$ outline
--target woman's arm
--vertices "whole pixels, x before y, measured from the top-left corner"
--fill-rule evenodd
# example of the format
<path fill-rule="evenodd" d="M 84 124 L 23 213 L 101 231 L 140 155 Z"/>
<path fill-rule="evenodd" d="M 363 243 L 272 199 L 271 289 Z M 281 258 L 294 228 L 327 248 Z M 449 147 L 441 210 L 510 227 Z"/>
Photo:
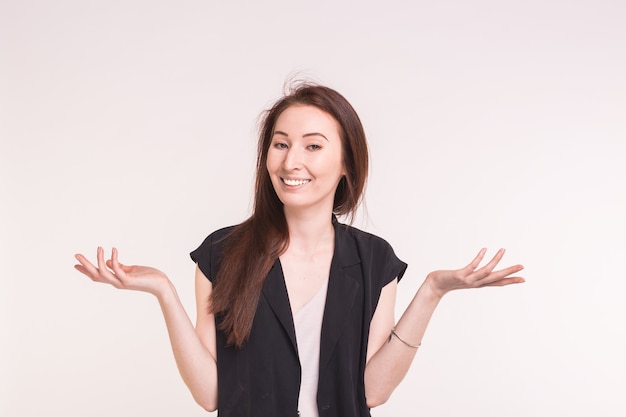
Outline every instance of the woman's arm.
<path fill-rule="evenodd" d="M 197 315 L 196 329 L 192 324 L 180 301 L 173 285 L 168 281 L 170 289 L 166 289 L 158 298 L 166 323 L 175 360 L 181 376 L 196 402 L 208 411 L 215 411 L 217 407 L 217 369 L 215 349 L 216 349 L 214 317 L 208 313 L 207 302 L 212 289 L 211 283 L 197 267 L 195 277 L 196 285 Z"/>
<path fill-rule="evenodd" d="M 119 289 L 129 289 L 151 293 L 157 297 L 164 316 L 173 352 L 180 374 L 198 404 L 209 411 L 217 410 L 217 367 L 215 357 L 215 330 L 213 316 L 207 313 L 206 303 L 212 288 L 210 281 L 197 268 L 196 273 L 196 297 L 198 303 L 198 327 L 194 328 L 180 300 L 174 287 L 165 274 L 155 268 L 140 266 L 127 266 L 119 263 L 117 250 L 113 249 L 111 259 L 105 262 L 102 248 L 98 248 L 96 267 L 82 255 L 75 255 L 79 263 L 75 268 L 95 281 L 110 284 Z"/>
<path fill-rule="evenodd" d="M 520 264 L 497 271 L 493 271 L 504 255 L 504 250 L 500 250 L 488 264 L 481 268 L 477 269 L 487 250 L 482 249 L 473 261 L 464 268 L 457 270 L 434 271 L 429 274 L 398 322 L 395 328 L 396 336 L 391 334 L 397 282 L 393 281 L 383 288 L 379 302 L 370 327 L 370 337 L 368 343 L 368 360 L 365 371 L 365 389 L 368 406 L 373 407 L 384 403 L 405 376 L 414 358 L 433 313 L 442 297 L 448 292 L 457 289 L 491 286 L 501 286 L 524 282 L 523 278 L 510 276 L 524 269 Z"/>

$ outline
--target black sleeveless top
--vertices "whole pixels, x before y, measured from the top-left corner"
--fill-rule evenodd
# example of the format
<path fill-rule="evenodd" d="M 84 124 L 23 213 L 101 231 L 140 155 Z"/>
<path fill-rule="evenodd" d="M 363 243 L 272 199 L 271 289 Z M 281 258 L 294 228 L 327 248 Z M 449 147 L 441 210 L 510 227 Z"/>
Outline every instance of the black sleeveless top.
<path fill-rule="evenodd" d="M 401 279 L 408 265 L 398 259 L 390 245 L 381 238 L 335 221 L 335 248 L 330 270 L 327 296 L 322 325 L 319 378 L 317 401 L 320 417 L 369 417 L 370 413 L 366 403 L 364 388 L 364 375 L 369 327 L 383 287 L 395 278 Z M 226 345 L 226 334 L 217 330 L 218 412 L 219 417 L 296 417 L 300 379 L 300 368 L 294 326 L 286 287 L 278 259 L 265 280 L 249 339 L 241 348 Z M 199 247 L 191 253 L 191 257 L 209 280 L 213 280 L 218 271 L 225 240 L 233 227 L 228 227 L 210 234 Z M 216 314 L 217 325 L 221 318 Z"/>

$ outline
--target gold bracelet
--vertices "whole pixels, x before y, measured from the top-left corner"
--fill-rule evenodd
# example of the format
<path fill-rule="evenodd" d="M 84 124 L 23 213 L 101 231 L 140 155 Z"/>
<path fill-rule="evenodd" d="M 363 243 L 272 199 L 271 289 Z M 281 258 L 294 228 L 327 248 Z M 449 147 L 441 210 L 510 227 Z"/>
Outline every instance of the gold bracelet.
<path fill-rule="evenodd" d="M 415 349 L 418 349 L 421 345 L 421 341 L 418 345 L 414 345 L 410 344 L 404 340 L 396 333 L 395 328 L 396 327 L 392 327 L 391 332 L 389 339 L 391 340 L 391 336 L 393 335 L 394 336 L 401 342 L 408 347 Z"/>

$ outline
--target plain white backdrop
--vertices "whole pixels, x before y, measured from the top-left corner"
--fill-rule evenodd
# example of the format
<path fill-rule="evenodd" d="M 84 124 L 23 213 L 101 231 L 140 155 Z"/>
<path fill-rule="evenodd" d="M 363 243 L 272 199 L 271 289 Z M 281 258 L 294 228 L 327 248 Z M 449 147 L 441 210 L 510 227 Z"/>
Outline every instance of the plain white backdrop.
<path fill-rule="evenodd" d="M 349 99 L 363 120 L 371 147 L 371 173 L 367 193 L 367 214 L 356 225 L 386 238 L 410 267 L 400 287 L 398 314 L 403 310 L 429 270 L 464 266 L 481 247 L 508 248 L 503 264 L 525 264 L 526 285 L 449 294 L 436 312 L 413 367 L 388 403 L 372 411 L 375 417 L 415 416 L 625 416 L 626 344 L 624 291 L 626 242 L 626 4 L 622 0 L 440 1 L 349 2 L 345 1 L 84 1 L 0 1 L 0 410 L 1 416 L 204 416 L 178 376 L 157 302 L 150 296 L 95 284 L 73 270 L 73 254 L 80 251 L 94 258 L 97 245 L 120 248 L 122 262 L 154 265 L 169 273 L 191 317 L 195 316 L 191 251 L 214 229 L 242 221 L 250 211 L 258 114 L 282 94 L 283 83 L 294 73 L 337 89 Z"/>

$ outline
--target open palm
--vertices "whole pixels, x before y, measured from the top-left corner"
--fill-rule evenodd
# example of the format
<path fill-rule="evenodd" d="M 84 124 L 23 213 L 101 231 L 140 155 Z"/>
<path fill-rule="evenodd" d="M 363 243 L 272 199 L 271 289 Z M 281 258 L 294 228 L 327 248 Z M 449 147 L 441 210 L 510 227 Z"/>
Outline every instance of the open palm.
<path fill-rule="evenodd" d="M 82 254 L 78 254 L 75 256 L 79 263 L 74 268 L 96 282 L 106 283 L 120 289 L 125 289 L 141 291 L 151 293 L 156 295 L 168 281 L 166 275 L 159 270 L 152 267 L 135 265 L 129 266 L 121 264 L 118 259 L 118 252 L 116 248 L 112 249 L 111 259 L 105 261 L 104 256 L 104 251 L 100 246 L 97 251 L 97 266 L 93 264 Z"/>

